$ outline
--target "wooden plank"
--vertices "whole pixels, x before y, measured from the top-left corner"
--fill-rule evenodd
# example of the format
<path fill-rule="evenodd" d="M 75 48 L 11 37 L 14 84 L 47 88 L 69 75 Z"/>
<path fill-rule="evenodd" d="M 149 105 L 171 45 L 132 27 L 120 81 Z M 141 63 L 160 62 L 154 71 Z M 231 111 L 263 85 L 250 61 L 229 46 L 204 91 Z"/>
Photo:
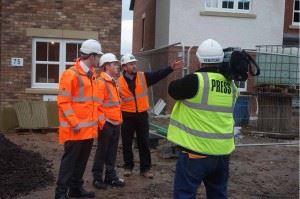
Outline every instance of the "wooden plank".
<path fill-rule="evenodd" d="M 32 112 L 31 108 L 30 103 L 29 101 L 23 101 L 25 102 L 20 102 L 15 104 L 14 107 L 16 111 L 17 116 L 20 128 L 22 128 L 26 129 L 32 128 L 33 124 L 32 116 Z"/>
<path fill-rule="evenodd" d="M 291 104 L 292 102 L 292 98 L 288 96 L 274 96 L 258 95 L 258 131 L 268 132 L 279 133 L 286 133 L 291 132 L 292 128 L 291 122 L 292 114 L 292 108 Z"/>
<path fill-rule="evenodd" d="M 52 127 L 50 128 L 15 128 L 15 131 L 19 133 L 35 133 L 46 134 L 50 132 L 58 132 L 58 127 Z"/>
<path fill-rule="evenodd" d="M 15 109 L 12 107 L 2 107 L 4 108 L 0 108 L 0 131 L 4 131 L 7 132 L 19 126 L 18 120 Z"/>
<path fill-rule="evenodd" d="M 32 111 L 33 126 L 31 128 L 37 129 L 46 128 L 48 127 L 48 121 L 47 114 L 46 103 L 42 101 L 34 101 L 30 102 L 30 103 Z"/>
<path fill-rule="evenodd" d="M 299 133 L 278 133 L 266 132 L 260 131 L 248 130 L 242 129 L 242 133 L 254 135 L 258 135 L 259 136 L 272 138 L 281 139 L 292 139 L 299 138 Z"/>
<path fill-rule="evenodd" d="M 261 84 L 257 86 L 256 87 L 256 91 L 259 93 L 274 93 L 291 94 L 299 94 L 299 86 L 280 85 L 267 84 Z"/>

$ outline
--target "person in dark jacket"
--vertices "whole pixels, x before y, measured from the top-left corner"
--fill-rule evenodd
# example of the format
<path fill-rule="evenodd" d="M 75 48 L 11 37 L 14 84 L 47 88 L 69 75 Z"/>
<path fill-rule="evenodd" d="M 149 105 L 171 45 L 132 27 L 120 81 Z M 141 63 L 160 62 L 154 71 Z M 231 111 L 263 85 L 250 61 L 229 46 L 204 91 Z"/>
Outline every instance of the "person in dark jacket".
<path fill-rule="evenodd" d="M 149 110 L 148 88 L 166 77 L 175 70 L 183 68 L 183 62 L 181 61 L 174 62 L 172 65 L 155 72 L 138 72 L 136 64 L 137 61 L 133 55 L 128 54 L 121 57 L 121 64 L 124 71 L 120 78 L 119 78 L 121 102 L 121 107 L 123 119 L 123 123 L 121 127 L 121 132 L 123 149 L 124 167 L 125 169 L 124 176 L 131 176 L 134 166 L 132 146 L 134 134 L 136 132 L 137 143 L 139 151 L 140 163 L 140 175 L 149 178 L 153 178 L 153 175 L 150 170 L 151 166 L 151 158 L 148 140 L 149 136 L 148 110 Z"/>

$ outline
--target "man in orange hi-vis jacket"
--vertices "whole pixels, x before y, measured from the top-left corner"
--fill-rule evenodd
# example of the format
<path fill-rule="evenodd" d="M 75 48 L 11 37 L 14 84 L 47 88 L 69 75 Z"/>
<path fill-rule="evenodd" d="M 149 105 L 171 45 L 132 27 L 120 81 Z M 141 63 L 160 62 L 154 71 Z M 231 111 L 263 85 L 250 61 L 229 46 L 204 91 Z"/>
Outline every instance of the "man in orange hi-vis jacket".
<path fill-rule="evenodd" d="M 60 80 L 58 97 L 59 117 L 60 126 L 59 127 L 59 140 L 61 144 L 64 144 L 64 154 L 62 158 L 55 193 L 55 199 L 64 199 L 70 197 L 84 197 L 91 198 L 95 197 L 95 193 L 86 191 L 83 187 L 83 181 L 82 179 L 91 150 L 93 142 L 93 138 L 97 137 L 99 127 L 101 129 L 105 122 L 105 117 L 100 107 L 102 104 L 101 99 L 98 97 L 96 79 L 96 74 L 94 66 L 98 66 L 100 57 L 103 53 L 99 42 L 95 40 L 90 39 L 83 42 L 80 49 L 80 58 L 76 61 L 75 65 L 64 72 Z"/>
<path fill-rule="evenodd" d="M 102 108 L 106 119 L 106 122 L 98 138 L 98 144 L 94 160 L 93 168 L 92 170 L 94 179 L 93 182 L 94 187 L 98 189 L 106 189 L 108 185 L 116 187 L 123 187 L 125 184 L 123 179 L 119 178 L 116 171 L 116 162 L 117 152 L 120 134 L 120 126 L 122 122 L 121 105 L 121 101 L 119 93 L 119 87 L 115 79 L 119 73 L 119 62 L 115 55 L 111 53 L 105 53 L 100 59 L 100 67 L 103 68 L 103 72 L 101 72 L 100 77 L 97 79 L 99 84 L 99 92 L 103 99 L 103 104 Z M 104 165 L 105 167 L 105 177 L 103 181 L 103 179 Z"/>
<path fill-rule="evenodd" d="M 137 71 L 137 67 L 136 63 L 137 61 L 134 56 L 130 54 L 122 55 L 121 64 L 124 71 L 119 80 L 120 85 L 121 107 L 123 122 L 121 128 L 122 143 L 123 149 L 124 167 L 125 169 L 124 176 L 128 177 L 132 175 L 132 171 L 134 167 L 134 160 L 132 147 L 134 134 L 136 133 L 137 143 L 139 151 L 140 163 L 140 175 L 152 179 L 154 174 L 150 171 L 151 167 L 151 157 L 148 138 L 149 138 L 148 110 L 149 110 L 148 88 L 166 77 L 175 70 L 181 70 L 183 67 L 183 61 L 177 61 L 171 64 L 171 66 L 166 67 L 154 72 L 145 72 Z"/>

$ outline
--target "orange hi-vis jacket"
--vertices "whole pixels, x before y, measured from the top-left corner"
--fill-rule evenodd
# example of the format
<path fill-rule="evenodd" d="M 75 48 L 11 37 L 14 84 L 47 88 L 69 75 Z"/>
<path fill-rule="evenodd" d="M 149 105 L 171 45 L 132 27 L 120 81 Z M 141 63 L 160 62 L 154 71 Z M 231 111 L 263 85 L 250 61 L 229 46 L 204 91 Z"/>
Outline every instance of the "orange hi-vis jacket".
<path fill-rule="evenodd" d="M 119 93 L 119 87 L 116 81 L 111 78 L 107 73 L 101 71 L 100 76 L 97 80 L 98 80 L 98 85 L 100 98 L 103 99 L 103 103 L 102 107 L 104 115 L 105 115 L 106 121 L 114 125 L 120 125 L 122 122 L 121 105 L 121 101 Z"/>
<path fill-rule="evenodd" d="M 100 107 L 102 102 L 98 95 L 97 90 L 97 84 L 95 76 L 96 71 L 92 68 L 93 76 L 91 80 L 86 74 L 80 65 L 79 58 L 73 67 L 70 68 L 65 71 L 64 72 L 60 80 L 58 97 L 59 117 L 60 126 L 59 127 L 59 140 L 61 144 L 65 143 L 66 141 L 73 140 L 82 140 L 94 138 L 98 136 L 98 126 L 101 130 L 105 122 L 105 117 Z"/>
<path fill-rule="evenodd" d="M 137 72 L 135 81 L 136 85 L 135 92 L 135 97 L 133 94 L 130 90 L 124 76 L 122 75 L 119 79 L 120 87 L 121 105 L 121 110 L 125 112 L 134 112 L 132 113 L 139 112 L 143 112 L 148 110 L 149 108 L 148 89 L 144 73 L 142 72 Z"/>

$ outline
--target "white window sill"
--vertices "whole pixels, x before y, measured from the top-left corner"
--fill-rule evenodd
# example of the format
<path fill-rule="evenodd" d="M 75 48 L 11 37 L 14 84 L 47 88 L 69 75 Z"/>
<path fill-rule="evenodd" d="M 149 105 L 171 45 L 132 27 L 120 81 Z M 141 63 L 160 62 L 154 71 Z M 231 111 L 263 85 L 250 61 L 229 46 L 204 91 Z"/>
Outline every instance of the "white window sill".
<path fill-rule="evenodd" d="M 289 26 L 289 29 L 300 29 L 300 25 L 297 25 L 293 24 Z"/>
<path fill-rule="evenodd" d="M 58 93 L 58 89 L 52 88 L 26 88 L 25 91 L 26 94 L 46 94 L 57 95 Z"/>
<path fill-rule="evenodd" d="M 217 11 L 200 11 L 200 15 L 203 16 L 209 16 L 226 17 L 243 18 L 249 18 L 254 19 L 256 18 L 256 14 L 246 13 L 231 12 Z"/>

